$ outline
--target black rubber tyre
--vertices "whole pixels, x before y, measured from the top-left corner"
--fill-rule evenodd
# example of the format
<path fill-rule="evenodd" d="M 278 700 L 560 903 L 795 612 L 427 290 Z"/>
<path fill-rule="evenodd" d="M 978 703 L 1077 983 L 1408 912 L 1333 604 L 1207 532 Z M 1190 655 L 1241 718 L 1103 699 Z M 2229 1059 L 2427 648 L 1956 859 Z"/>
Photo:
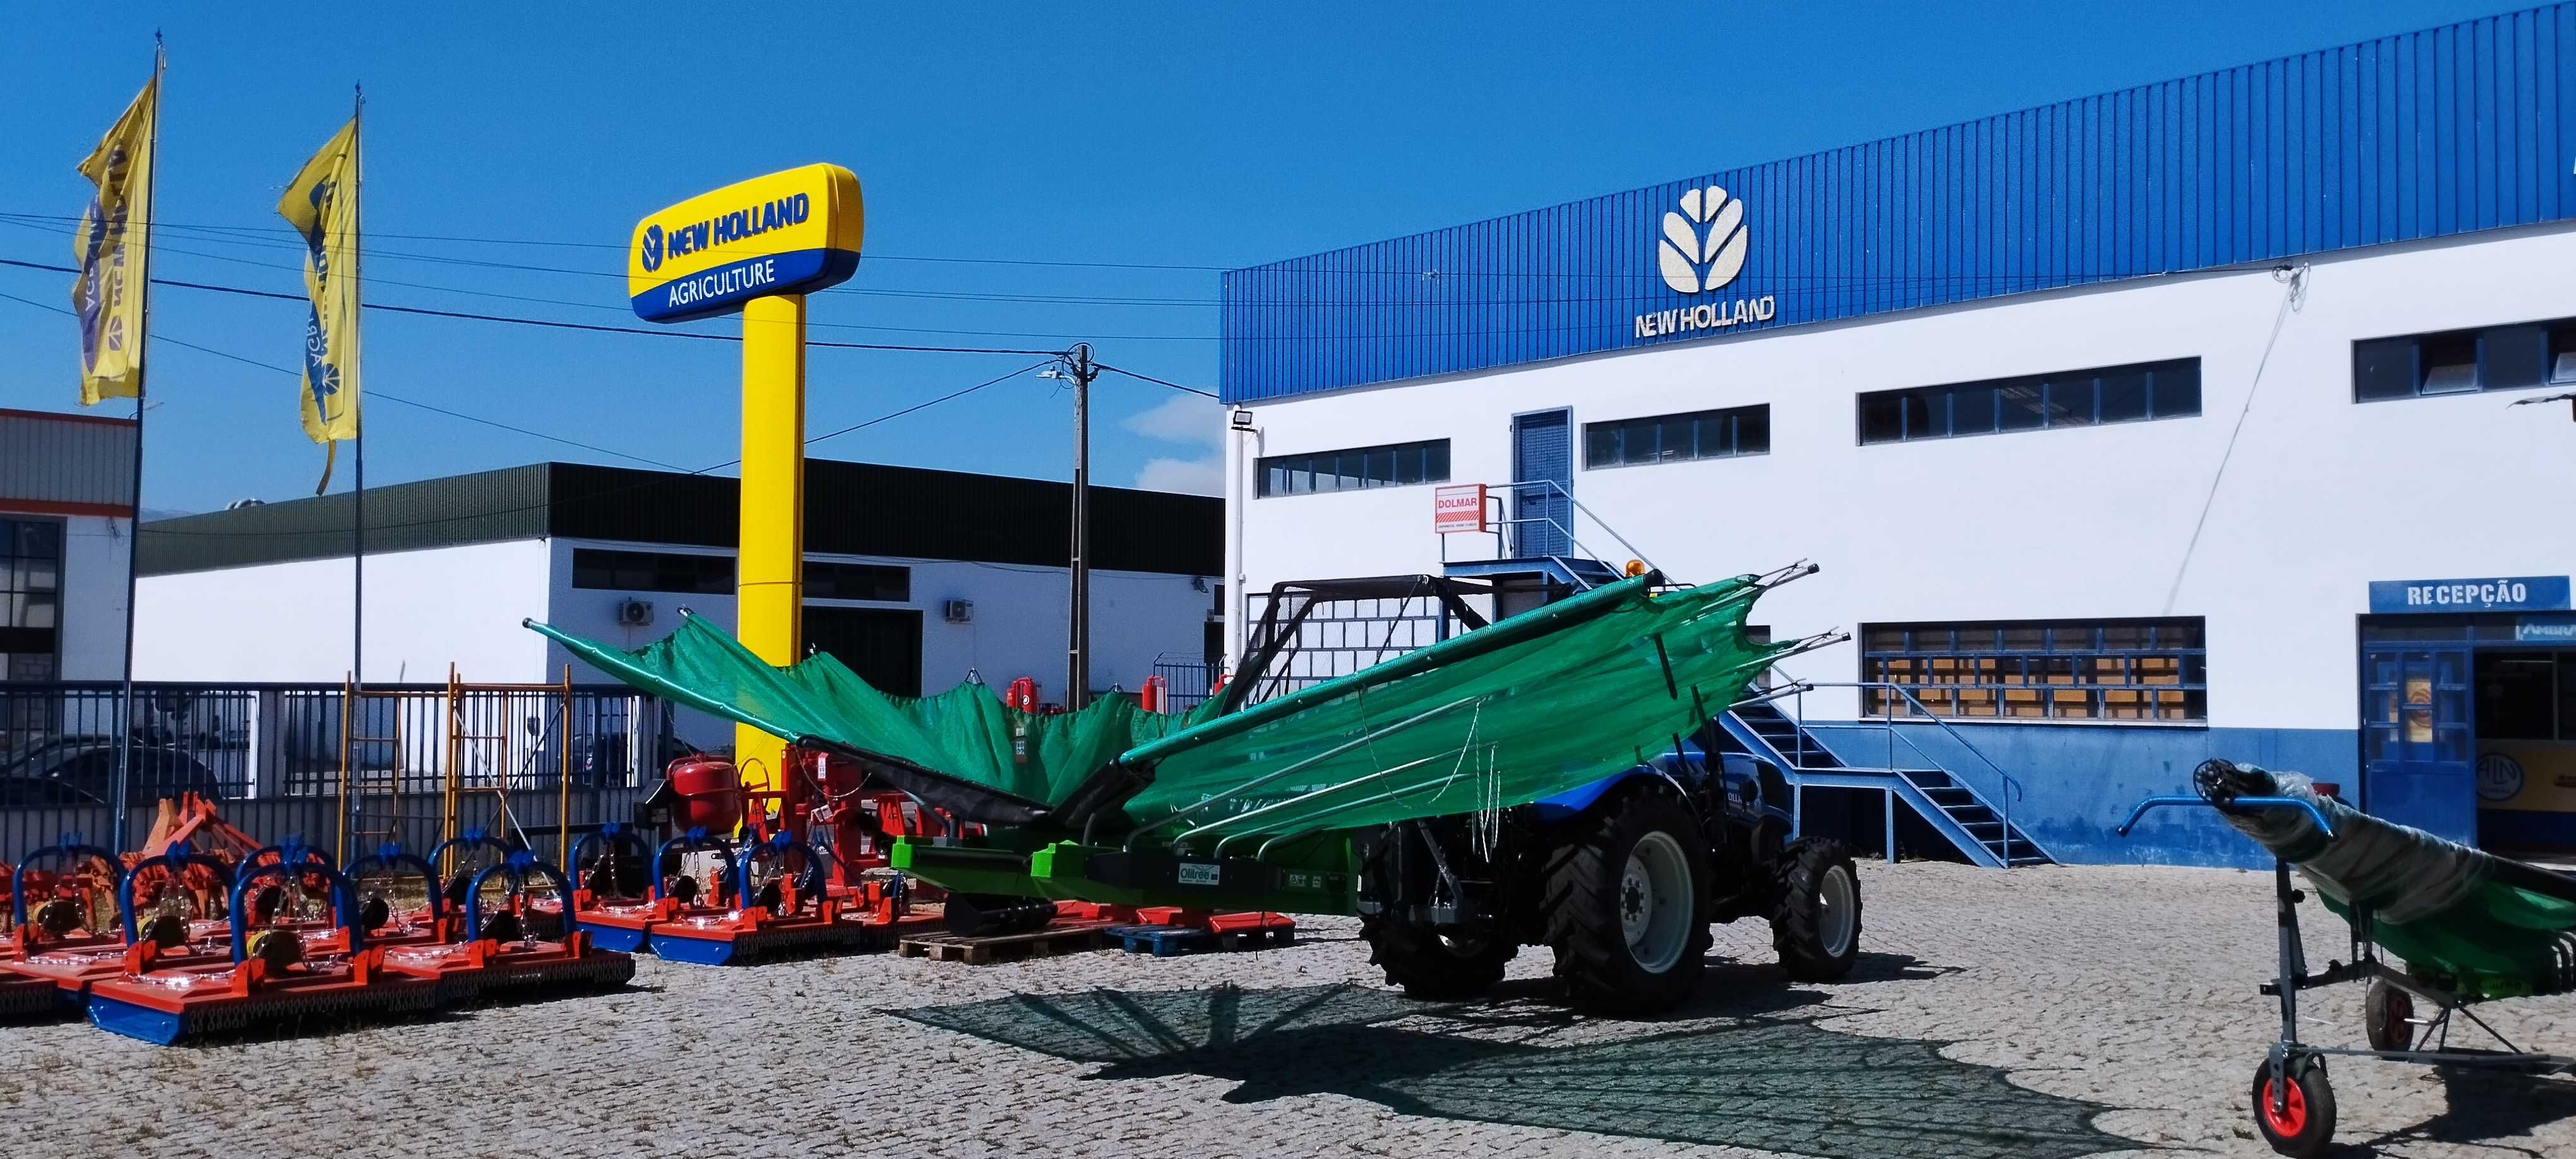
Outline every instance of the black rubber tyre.
<path fill-rule="evenodd" d="M 2268 1144 L 2279 1154 L 2307 1159 L 2323 1154 L 2330 1144 L 2335 1129 L 2336 1105 L 2323 1060 L 2310 1056 L 2292 1061 L 2289 1068 L 2291 1081 L 2285 1092 L 2285 1106 L 2276 1113 L 2269 1102 L 2273 1077 L 2268 1059 L 2258 1064 L 2251 1083 L 2250 1107 L 2257 1127 Z"/>
<path fill-rule="evenodd" d="M 1382 968 L 1389 984 L 1400 988 L 1411 998 L 1434 1001 L 1452 1001 L 1479 997 L 1500 980 L 1519 947 L 1504 936 L 1476 939 L 1444 937 L 1429 927 L 1380 915 L 1363 916 L 1361 937 L 1371 948 L 1370 962 Z"/>
<path fill-rule="evenodd" d="M 358 924 L 364 930 L 372 933 L 380 929 L 390 920 L 391 912 L 389 903 L 381 893 L 370 893 L 361 903 Z"/>
<path fill-rule="evenodd" d="M 2382 979 L 2373 979 L 2365 998 L 2365 1024 L 2366 1038 L 2372 1050 L 2401 1051 L 2411 1048 L 2414 1032 L 2411 1020 L 2415 1012 L 2411 994 Z"/>
<path fill-rule="evenodd" d="M 1556 975 L 1566 983 L 1570 1000 L 1579 1008 L 1612 1015 L 1642 1015 L 1668 1009 L 1684 1000 L 1695 985 L 1712 942 L 1709 925 L 1713 881 L 1708 847 L 1689 804 L 1660 782 L 1639 782 L 1615 792 L 1571 823 L 1546 858 L 1541 913 L 1546 942 L 1556 953 Z"/>
<path fill-rule="evenodd" d="M 1795 980 L 1809 982 L 1837 981 L 1850 973 L 1857 960 L 1862 924 L 1861 891 L 1854 863 L 1842 841 L 1827 838 L 1803 838 L 1786 845 L 1773 865 L 1776 902 L 1770 919 L 1776 951 L 1786 972 Z M 1837 913 L 1833 903 L 1847 898 L 1847 912 Z"/>
<path fill-rule="evenodd" d="M 984 936 L 1033 932 L 1043 928 L 1054 918 L 1054 904 L 1043 900 L 983 895 L 951 894 L 944 908 L 944 926 L 950 932 L 966 936 Z"/>

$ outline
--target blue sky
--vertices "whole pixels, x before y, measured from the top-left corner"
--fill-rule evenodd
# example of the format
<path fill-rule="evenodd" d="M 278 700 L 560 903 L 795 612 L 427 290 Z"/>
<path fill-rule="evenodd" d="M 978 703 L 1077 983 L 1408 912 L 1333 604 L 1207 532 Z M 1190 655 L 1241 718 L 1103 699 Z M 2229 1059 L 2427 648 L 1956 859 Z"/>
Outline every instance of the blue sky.
<path fill-rule="evenodd" d="M 813 340 L 1046 348 L 1088 337 L 1103 361 L 1213 390 L 1219 271 L 2091 93 L 2508 9 L 2489 2 L 2162 3 L 1479 5 L 730 5 L 24 5 L 0 45 L 0 258 L 63 264 L 88 187 L 73 169 L 147 76 L 154 29 L 169 40 L 162 134 L 158 276 L 299 293 L 292 237 L 272 211 L 282 183 L 348 115 L 351 83 L 364 82 L 369 301 L 626 326 L 621 247 L 638 216 L 693 193 L 792 164 L 832 160 L 856 171 L 866 192 L 868 257 L 850 284 L 813 300 Z M 368 388 L 691 470 L 736 457 L 738 353 L 732 345 L 375 314 L 366 321 Z M 311 493 L 323 456 L 298 430 L 294 376 L 156 340 L 144 505 L 182 511 Z M 1069 401 L 1058 384 L 1025 375 L 814 447 L 823 456 L 1053 478 L 1069 475 Z M 1095 386 L 1095 477 L 1101 483 L 1213 489 L 1216 410 L 1203 399 L 1112 376 Z M 832 431 L 1023 368 L 1036 358 L 816 349 L 809 354 L 809 433 Z M 379 484 L 548 459 L 635 463 L 376 399 L 368 405 L 369 482 Z M 301 337 L 302 305 L 163 288 L 153 300 L 155 335 L 290 369 Z M 70 318 L 0 298 L 0 407 L 75 409 L 77 342 Z M 69 276 L 0 266 L 0 293 L 60 306 Z"/>

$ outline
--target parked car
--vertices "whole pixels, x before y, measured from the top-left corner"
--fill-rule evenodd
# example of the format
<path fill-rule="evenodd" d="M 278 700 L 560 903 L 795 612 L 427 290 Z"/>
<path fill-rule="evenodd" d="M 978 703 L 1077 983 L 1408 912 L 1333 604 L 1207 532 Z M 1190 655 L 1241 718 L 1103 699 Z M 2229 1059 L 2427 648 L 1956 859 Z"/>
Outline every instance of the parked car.
<path fill-rule="evenodd" d="M 0 805 L 100 805 L 111 804 L 120 745 L 114 736 L 74 735 L 47 738 L 0 756 Z M 209 796 L 221 795 L 222 783 L 207 766 L 184 749 L 138 742 L 131 749 L 133 768 L 128 780 L 128 803 L 140 804 L 190 791 Z"/>

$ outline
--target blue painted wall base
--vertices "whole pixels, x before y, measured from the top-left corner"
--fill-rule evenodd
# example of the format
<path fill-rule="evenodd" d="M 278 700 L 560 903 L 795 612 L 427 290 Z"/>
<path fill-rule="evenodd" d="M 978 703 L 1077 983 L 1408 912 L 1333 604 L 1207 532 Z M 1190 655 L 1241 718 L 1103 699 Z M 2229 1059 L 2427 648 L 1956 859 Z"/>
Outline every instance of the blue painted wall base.
<path fill-rule="evenodd" d="M 2358 790 L 2358 730 L 1983 723 L 1956 723 L 1957 733 L 2020 781 L 2027 794 L 2011 802 L 2011 820 L 2056 859 L 2069 864 L 2153 864 L 2265 869 L 2271 864 L 2254 843 L 2207 814 L 2172 809 L 2151 814 L 2128 839 L 2112 833 L 2140 798 L 2190 792 L 2190 770 L 2212 756 L 2302 774 L 2341 785 L 2348 796 Z M 1898 732 L 2001 810 L 2004 787 L 1986 766 L 1936 725 L 1898 723 Z M 1854 767 L 1917 766 L 1924 762 L 1900 739 L 1891 758 L 1880 724 L 1810 724 L 1809 729 Z"/>

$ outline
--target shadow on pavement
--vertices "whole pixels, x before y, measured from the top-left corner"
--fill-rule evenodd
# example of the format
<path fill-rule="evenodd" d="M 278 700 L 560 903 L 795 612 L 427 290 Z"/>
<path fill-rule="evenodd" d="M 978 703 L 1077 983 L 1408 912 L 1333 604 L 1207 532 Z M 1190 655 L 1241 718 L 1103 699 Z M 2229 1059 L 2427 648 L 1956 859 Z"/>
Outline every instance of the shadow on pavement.
<path fill-rule="evenodd" d="M 2138 1146 L 2091 1125 L 2107 1106 L 2034 1092 L 2011 1084 L 2002 1070 L 1945 1059 L 1934 1041 L 1866 1037 L 1752 1012 L 1820 1002 L 1822 993 L 1782 988 L 1776 968 L 1727 965 L 1764 984 L 1733 987 L 1723 975 L 1702 981 L 1704 996 L 1685 1016 L 1736 1020 L 1687 1028 L 1600 1021 L 1518 997 L 1472 1004 L 1422 1004 L 1385 990 L 1356 986 L 1023 995 L 972 1003 L 886 1011 L 897 1017 L 1067 1059 L 1106 1064 L 1090 1078 L 1110 1080 L 1196 1074 L 1238 1082 L 1225 1101 L 1251 1104 L 1294 1095 L 1340 1094 L 1423 1116 L 1860 1159 L 1910 1155 L 1948 1159 L 2061 1159 Z"/>
<path fill-rule="evenodd" d="M 2529 1137 L 2536 1128 L 2576 1117 L 2576 1084 L 2565 1080 L 2460 1068 L 2435 1068 L 2446 1090 L 2446 1110 L 2418 1124 L 2362 1142 L 2338 1153 L 2354 1155 L 2378 1155 L 2390 1148 L 2426 1143 L 2472 1145 L 2487 1150 L 2550 1159 L 2551 1153 L 2532 1147 L 2515 1145 L 2507 1140 Z"/>

